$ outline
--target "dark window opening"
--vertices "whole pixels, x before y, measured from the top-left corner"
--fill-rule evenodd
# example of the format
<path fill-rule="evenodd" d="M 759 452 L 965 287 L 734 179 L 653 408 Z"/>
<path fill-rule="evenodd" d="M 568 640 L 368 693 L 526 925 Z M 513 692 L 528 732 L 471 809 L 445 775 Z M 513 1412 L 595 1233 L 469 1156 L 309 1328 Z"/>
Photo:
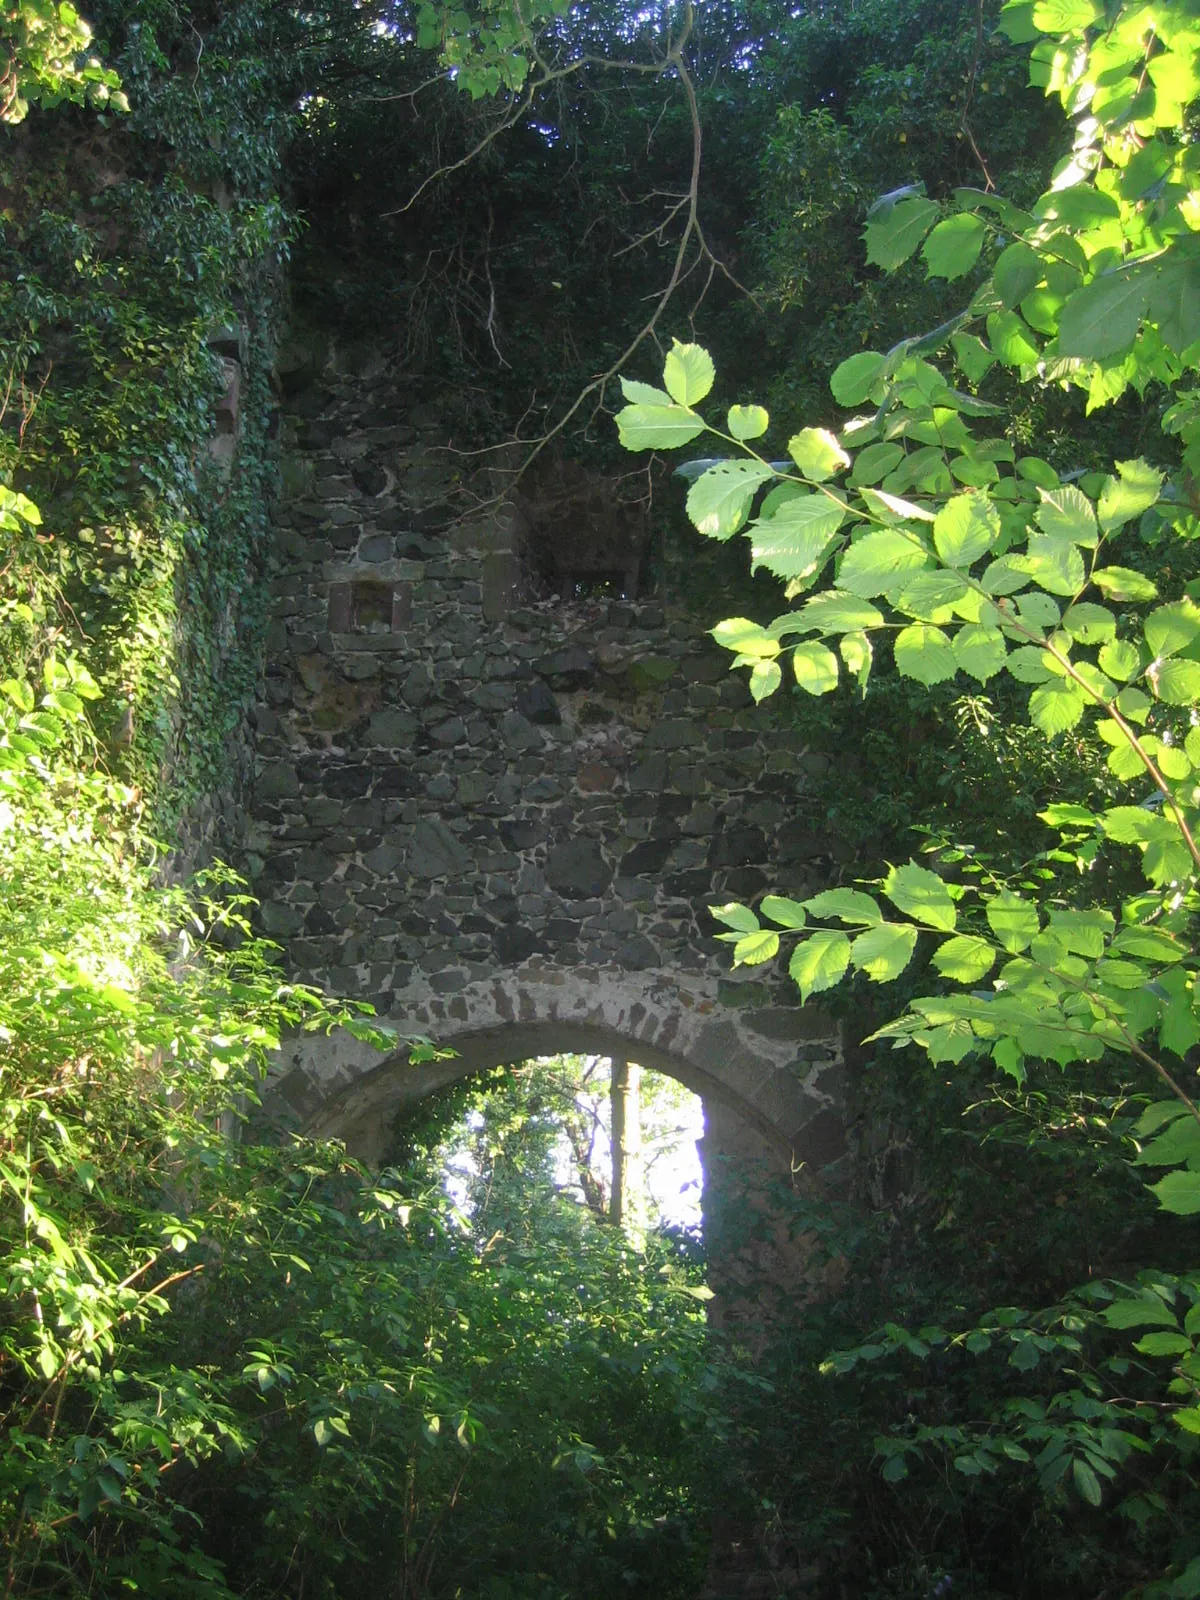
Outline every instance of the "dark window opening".
<path fill-rule="evenodd" d="M 373 634 L 398 632 L 411 618 L 411 585 L 404 583 L 390 583 L 375 579 L 360 579 L 331 586 L 329 604 L 329 631 L 336 633 L 364 633 Z"/>

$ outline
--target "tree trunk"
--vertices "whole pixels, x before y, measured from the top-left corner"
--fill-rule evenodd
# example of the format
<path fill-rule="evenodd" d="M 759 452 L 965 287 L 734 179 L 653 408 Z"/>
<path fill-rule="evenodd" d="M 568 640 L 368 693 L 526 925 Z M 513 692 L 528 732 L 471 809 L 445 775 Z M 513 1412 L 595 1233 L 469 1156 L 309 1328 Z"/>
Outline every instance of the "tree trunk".
<path fill-rule="evenodd" d="M 628 1232 L 636 1232 L 643 1224 L 644 1170 L 641 1119 L 641 1067 L 634 1063 L 613 1059 L 610 1091 L 612 1175 L 610 1198 L 610 1221 Z"/>

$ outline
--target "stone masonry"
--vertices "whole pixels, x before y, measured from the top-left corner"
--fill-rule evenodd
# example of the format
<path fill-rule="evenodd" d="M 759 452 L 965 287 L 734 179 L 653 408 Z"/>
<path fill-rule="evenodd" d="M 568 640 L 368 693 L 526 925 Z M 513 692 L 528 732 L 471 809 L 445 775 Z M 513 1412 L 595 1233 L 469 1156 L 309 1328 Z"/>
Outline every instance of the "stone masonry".
<path fill-rule="evenodd" d="M 494 478 L 443 447 L 443 416 L 376 360 L 350 372 L 329 361 L 293 394 L 285 430 L 284 492 L 278 511 L 278 561 L 264 700 L 256 714 L 257 772 L 250 851 L 266 931 L 282 943 L 290 972 L 340 995 L 369 1001 L 404 1033 L 426 1034 L 460 1052 L 456 1060 L 417 1070 L 346 1037 L 297 1040 L 285 1053 L 265 1102 L 272 1118 L 345 1139 L 365 1156 L 383 1156 L 395 1112 L 462 1072 L 557 1049 L 598 1049 L 671 1072 L 706 1098 L 706 1167 L 763 1160 L 780 1176 L 823 1168 L 842 1154 L 840 1048 L 829 1020 L 799 1006 L 784 973 L 767 967 L 733 971 L 707 907 L 773 889 L 798 895 L 820 887 L 819 831 L 805 815 L 805 789 L 817 762 L 769 708 L 756 708 L 704 631 L 715 619 L 683 615 L 655 597 L 521 599 L 520 516 L 494 496 Z"/>

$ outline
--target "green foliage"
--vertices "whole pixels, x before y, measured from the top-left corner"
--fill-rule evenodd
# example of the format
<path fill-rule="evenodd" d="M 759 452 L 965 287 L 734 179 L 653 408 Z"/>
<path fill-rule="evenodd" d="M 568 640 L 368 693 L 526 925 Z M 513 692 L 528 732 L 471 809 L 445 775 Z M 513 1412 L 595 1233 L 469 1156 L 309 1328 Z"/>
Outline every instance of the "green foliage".
<path fill-rule="evenodd" d="M 988 245 L 996 270 L 934 334 L 847 358 L 830 385 L 841 404 L 872 406 L 831 434 L 809 428 L 789 445 L 797 475 L 712 424 L 702 428 L 744 456 L 707 465 L 689 493 L 689 513 L 701 532 L 722 539 L 744 529 L 754 564 L 768 567 L 798 604 L 766 625 L 735 618 L 714 629 L 758 699 L 779 689 L 788 663 L 801 691 L 825 694 L 845 667 L 864 692 L 875 652 L 924 689 L 966 678 L 983 685 L 1003 672 L 1028 689 L 1023 718 L 1045 738 L 1094 738 L 1117 785 L 1137 785 L 1117 803 L 1093 807 L 1065 789 L 1038 815 L 1055 836 L 1035 893 L 968 856 L 890 867 L 873 894 L 857 888 L 715 910 L 741 963 L 767 962 L 797 929 L 789 970 L 803 997 L 833 988 L 852 970 L 875 984 L 898 980 L 920 948 L 943 983 L 918 995 L 874 1037 L 923 1049 L 935 1068 L 983 1055 L 1016 1081 L 1128 1056 L 1161 1094 L 1131 1131 L 1140 1164 L 1166 1174 L 1152 1189 L 1164 1210 L 1185 1217 L 1199 1209 L 1200 1129 L 1189 1056 L 1199 1037 L 1192 938 L 1200 870 L 1195 838 L 1200 747 L 1190 726 L 1200 699 L 1195 643 L 1200 627 L 1190 579 L 1190 380 L 1200 331 L 1189 312 L 1194 239 L 1185 110 L 1200 91 L 1188 8 L 1168 8 L 1150 31 L 1143 9 L 1120 8 L 1100 31 L 1094 9 L 1011 4 L 1003 15 L 1013 38 L 1037 38 L 1032 76 L 1076 118 L 1075 146 L 1040 199 L 1023 206 L 986 191 L 959 188 L 948 208 L 909 187 L 885 196 L 867 218 L 868 259 L 895 271 L 922 249 L 929 278 L 965 277 Z M 1008 1421 L 893 1432 L 879 1444 L 889 1482 L 904 1476 L 907 1453 L 937 1446 L 965 1476 L 993 1473 L 1002 1462 L 1034 1465 L 1043 1495 L 1067 1480 L 1089 1505 L 1130 1468 L 1131 1452 L 1174 1451 L 1186 1472 L 1194 1392 L 1186 1309 L 1195 1285 L 1180 1276 L 1161 1278 L 1158 1299 L 1118 1288 L 1105 1316 L 1066 1303 L 1032 1319 L 1026 1312 L 954 1336 L 981 1353 L 1003 1337 L 1019 1372 L 1056 1350 L 1067 1360 L 1146 1305 L 1168 1330 L 1128 1342 L 1076 1390 L 1055 1383 L 1049 1403 L 1015 1402 Z M 1121 458 L 1109 470 L 1063 473 L 1017 449 L 1003 407 L 974 392 L 993 367 L 1086 395 L 1090 409 L 1167 385 L 1165 425 L 1184 440 L 1177 468 L 1164 441 L 1157 459 Z M 1142 1354 L 1184 1358 L 1148 1433 L 1143 1396 L 1126 1399 L 1129 1342 Z M 895 1324 L 865 1359 L 905 1352 L 925 1361 L 951 1338 L 939 1329 L 913 1336 Z M 717 491 L 744 457 L 771 471 L 735 501 Z M 639 437 L 641 404 L 633 397 L 617 418 L 623 441 Z"/>
<path fill-rule="evenodd" d="M 32 103 L 49 108 L 67 102 L 126 112 L 130 109 L 117 72 L 104 66 L 99 57 L 91 52 L 92 30 L 68 0 L 11 0 L 0 13 L 0 42 L 5 58 L 0 76 L 0 122 L 15 124 L 23 121 Z"/>

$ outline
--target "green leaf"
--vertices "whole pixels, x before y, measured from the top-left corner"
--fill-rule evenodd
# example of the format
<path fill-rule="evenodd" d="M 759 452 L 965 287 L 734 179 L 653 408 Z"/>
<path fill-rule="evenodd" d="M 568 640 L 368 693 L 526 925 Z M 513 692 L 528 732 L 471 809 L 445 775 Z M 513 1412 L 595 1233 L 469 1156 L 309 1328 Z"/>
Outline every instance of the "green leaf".
<path fill-rule="evenodd" d="M 1141 662 L 1140 652 L 1128 640 L 1115 640 L 1102 647 L 1098 654 L 1098 663 L 1102 671 L 1110 677 L 1119 681 L 1126 681 L 1138 672 Z"/>
<path fill-rule="evenodd" d="M 799 614 L 806 629 L 827 633 L 870 629 L 882 626 L 885 617 L 877 608 L 858 596 L 834 589 L 825 591 L 814 596 L 805 603 Z"/>
<path fill-rule="evenodd" d="M 935 202 L 922 198 L 915 197 L 890 201 L 886 199 L 869 217 L 864 232 L 867 249 L 867 262 L 892 272 L 914 254 L 941 209 Z"/>
<path fill-rule="evenodd" d="M 890 868 L 883 884 L 883 891 L 899 909 L 924 925 L 945 932 L 952 932 L 956 925 L 956 908 L 947 886 L 937 874 L 914 863 L 910 863 L 898 868 Z"/>
<path fill-rule="evenodd" d="M 966 378 L 973 384 L 980 384 L 995 363 L 996 358 L 982 341 L 974 335 L 954 334 L 951 341 L 957 363 Z"/>
<path fill-rule="evenodd" d="M 807 427 L 792 437 L 787 445 L 789 453 L 804 477 L 812 482 L 823 482 L 843 471 L 850 465 L 850 458 L 831 432 L 823 428 Z"/>
<path fill-rule="evenodd" d="M 1100 825 L 1105 836 L 1118 843 L 1148 843 L 1173 841 L 1177 832 L 1175 823 L 1155 810 L 1140 806 L 1118 806 L 1106 809 L 1100 816 Z"/>
<path fill-rule="evenodd" d="M 1031 576 L 1041 588 L 1052 594 L 1073 597 L 1084 586 L 1086 575 L 1082 555 L 1074 543 L 1067 539 L 1043 534 L 1029 536 L 1024 560 Z"/>
<path fill-rule="evenodd" d="M 1106 478 L 1097 506 L 1100 526 L 1105 533 L 1109 533 L 1138 517 L 1157 502 L 1163 481 L 1162 473 L 1151 467 L 1142 458 L 1116 462 L 1118 476 Z"/>
<path fill-rule="evenodd" d="M 933 535 L 936 549 L 943 562 L 952 567 L 966 568 L 989 550 L 999 536 L 1001 530 L 1000 515 L 987 496 L 979 491 L 953 497 L 939 512 L 934 520 Z"/>
<path fill-rule="evenodd" d="M 1118 566 L 1112 566 L 1092 572 L 1091 580 L 1108 598 L 1119 601 L 1140 602 L 1156 599 L 1158 591 L 1154 583 L 1140 572 Z"/>
<path fill-rule="evenodd" d="M 1005 309 L 1015 310 L 1019 304 L 1041 281 L 1045 273 L 1045 265 L 1036 252 L 1019 239 L 1003 250 L 997 259 L 993 271 L 993 286 Z"/>
<path fill-rule="evenodd" d="M 1102 274 L 1070 296 L 1061 312 L 1057 344 L 1061 355 L 1097 360 L 1118 354 L 1131 344 L 1146 311 L 1153 285 L 1152 273 L 1145 266 L 1132 266 Z"/>
<path fill-rule="evenodd" d="M 689 442 L 706 429 L 703 420 L 693 412 L 679 406 L 656 406 L 637 404 L 624 406 L 617 414 L 616 419 L 620 442 L 627 450 L 650 450 L 675 448 Z"/>
<path fill-rule="evenodd" d="M 806 1003 L 812 994 L 831 988 L 839 982 L 849 966 L 851 945 L 847 935 L 837 930 L 821 930 L 798 944 L 789 962 L 789 974 L 800 989 L 802 1003 Z"/>
<path fill-rule="evenodd" d="M 808 693 L 818 695 L 830 692 L 838 686 L 839 672 L 837 658 L 826 646 L 816 641 L 805 641 L 795 646 L 792 657 L 793 668 L 798 685 Z"/>
<path fill-rule="evenodd" d="M 701 535 L 724 541 L 739 531 L 745 524 L 756 493 L 761 484 L 775 475 L 766 463 L 753 461 L 721 462 L 708 469 L 692 485 L 687 497 L 687 514 Z"/>
<path fill-rule="evenodd" d="M 711 390 L 716 375 L 712 360 L 706 349 L 694 344 L 685 344 L 676 340 L 664 363 L 664 384 L 671 397 L 680 407 L 691 407 L 703 400 Z"/>
<path fill-rule="evenodd" d="M 752 440 L 764 434 L 769 426 L 769 415 L 766 409 L 760 405 L 735 405 L 729 408 L 727 420 L 727 430 L 731 436 L 740 442 Z"/>
<path fill-rule="evenodd" d="M 1145 677 L 1156 697 L 1166 704 L 1182 706 L 1195 705 L 1200 699 L 1200 663 L 1188 660 L 1170 659 L 1162 662 L 1154 661 L 1147 670 Z"/>
<path fill-rule="evenodd" d="M 1158 1295 L 1148 1291 L 1133 1297 L 1123 1297 L 1114 1301 L 1103 1310 L 1103 1319 L 1107 1326 L 1118 1329 L 1128 1329 L 1150 1325 L 1178 1329 L 1178 1322 L 1175 1314 Z"/>
<path fill-rule="evenodd" d="M 903 675 L 929 686 L 954 677 L 959 667 L 950 639 L 941 629 L 925 623 L 915 623 L 901 630 L 894 643 L 894 657 L 897 670 Z"/>
<path fill-rule="evenodd" d="M 1100 1506 L 1102 1499 L 1102 1489 L 1094 1470 L 1083 1457 L 1078 1455 L 1072 1458 L 1072 1473 L 1075 1486 L 1082 1499 L 1092 1506 Z"/>
<path fill-rule="evenodd" d="M 837 575 L 838 586 L 865 598 L 872 598 L 891 586 L 899 575 L 923 569 L 928 565 L 928 557 L 915 539 L 896 530 L 887 528 L 873 530 L 851 544 L 843 555 Z"/>
<path fill-rule="evenodd" d="M 1036 0 L 1032 13 L 1032 20 L 1042 32 L 1052 34 L 1077 33 L 1102 20 L 1104 15 L 1102 0 Z"/>
<path fill-rule="evenodd" d="M 886 923 L 882 923 L 858 936 L 852 943 L 850 953 L 854 966 L 874 982 L 889 982 L 899 976 L 910 960 L 917 942 L 917 930 L 911 926 Z"/>
<path fill-rule="evenodd" d="M 1040 924 L 1036 906 L 1006 888 L 986 902 L 985 912 L 988 923 L 1001 946 L 1014 955 L 1026 949 L 1039 930 Z"/>
<path fill-rule="evenodd" d="M 1156 608 L 1147 617 L 1144 624 L 1145 637 L 1151 651 L 1157 657 L 1171 656 L 1186 648 L 1200 633 L 1200 606 L 1185 598 Z"/>
<path fill-rule="evenodd" d="M 752 620 L 738 617 L 725 619 L 710 630 L 712 638 L 722 647 L 740 654 L 772 659 L 780 653 L 781 646 L 777 637 Z"/>
<path fill-rule="evenodd" d="M 745 933 L 757 931 L 760 925 L 757 917 L 751 909 L 739 903 L 732 902 L 721 906 L 710 906 L 709 909 L 712 916 L 736 931 Z"/>
<path fill-rule="evenodd" d="M 1134 1348 L 1143 1354 L 1151 1356 L 1171 1356 L 1191 1353 L 1193 1347 L 1192 1340 L 1183 1334 L 1164 1331 L 1148 1333 L 1135 1342 Z"/>
<path fill-rule="evenodd" d="M 886 360 L 884 355 L 871 351 L 863 351 L 850 356 L 836 367 L 830 380 L 830 389 L 835 399 L 840 405 L 850 407 L 861 404 L 870 397 L 884 371 Z"/>
<path fill-rule="evenodd" d="M 1047 737 L 1052 737 L 1075 726 L 1083 715 L 1088 703 L 1081 691 L 1071 682 L 1064 680 L 1053 680 L 1035 689 L 1030 698 L 1029 708 L 1031 720 Z"/>
<path fill-rule="evenodd" d="M 777 661 L 758 660 L 752 667 L 748 682 L 751 695 L 754 701 L 758 703 L 772 695 L 779 687 L 782 681 L 782 671 Z"/>
<path fill-rule="evenodd" d="M 823 494 L 803 494 L 785 501 L 769 518 L 758 518 L 751 532 L 752 571 L 762 566 L 783 580 L 807 579 L 817 572 L 830 552 L 833 539 L 846 514 L 842 507 Z"/>
<path fill-rule="evenodd" d="M 761 930 L 744 935 L 734 945 L 733 966 L 761 964 L 774 958 L 779 948 L 779 935 L 771 930 Z"/>
<path fill-rule="evenodd" d="M 994 627 L 973 624 L 960 629 L 954 637 L 953 644 L 955 659 L 960 669 L 980 682 L 985 683 L 1004 667 L 1007 656 L 1007 645 L 1000 630 Z"/>
<path fill-rule="evenodd" d="M 997 359 L 1006 365 L 1017 367 L 1030 367 L 1040 359 L 1040 351 L 1036 341 L 1023 319 L 1011 310 L 988 315 L 986 325 L 991 347 Z"/>
<path fill-rule="evenodd" d="M 1062 620 L 1063 625 L 1072 638 L 1086 645 L 1096 644 L 1113 638 L 1116 628 L 1116 619 L 1110 610 L 1097 605 L 1084 602 L 1072 605 L 1065 614 Z"/>
<path fill-rule="evenodd" d="M 803 902 L 805 909 L 813 916 L 837 919 L 854 926 L 875 926 L 883 922 L 882 913 L 872 896 L 854 889 L 841 888 L 821 892 Z"/>
<path fill-rule="evenodd" d="M 1067 485 L 1051 490 L 1039 489 L 1040 504 L 1035 518 L 1042 531 L 1052 538 L 1061 539 L 1090 548 L 1097 544 L 1098 532 L 1095 512 L 1090 501 L 1075 485 Z"/>
<path fill-rule="evenodd" d="M 620 381 L 623 396 L 630 404 L 671 407 L 671 398 L 665 391 L 644 383 L 622 377 Z"/>
<path fill-rule="evenodd" d="M 1164 1210 L 1177 1215 L 1194 1215 L 1200 1212 L 1200 1172 L 1186 1172 L 1178 1171 L 1167 1174 L 1162 1180 L 1150 1187 Z"/>
<path fill-rule="evenodd" d="M 798 902 L 786 897 L 767 895 L 762 900 L 759 908 L 760 912 L 774 922 L 786 928 L 793 929 L 804 928 L 807 920 L 804 907 Z"/>
<path fill-rule="evenodd" d="M 987 234 L 986 224 L 977 216 L 970 213 L 958 213 L 939 222 L 928 236 L 923 247 L 922 254 L 927 266 L 928 276 L 952 280 L 964 276 L 975 265 Z"/>
<path fill-rule="evenodd" d="M 936 970 L 944 976 L 959 983 L 970 984 L 982 979 L 991 970 L 996 958 L 996 952 L 986 940 L 973 936 L 959 935 L 944 942 L 933 955 L 932 962 Z"/>

